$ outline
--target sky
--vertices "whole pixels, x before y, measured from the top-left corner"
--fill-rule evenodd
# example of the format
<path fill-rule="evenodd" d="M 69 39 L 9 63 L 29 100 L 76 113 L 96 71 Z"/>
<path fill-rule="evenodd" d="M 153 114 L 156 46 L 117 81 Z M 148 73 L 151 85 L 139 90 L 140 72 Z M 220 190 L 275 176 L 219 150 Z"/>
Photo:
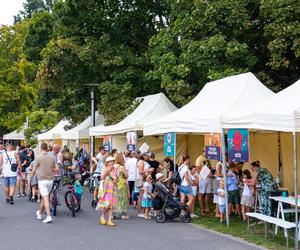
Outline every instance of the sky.
<path fill-rule="evenodd" d="M 13 24 L 13 16 L 17 14 L 22 8 L 22 3 L 23 5 L 24 0 L 0 0 L 0 25 L 6 24 L 4 25 L 9 25 Z"/>

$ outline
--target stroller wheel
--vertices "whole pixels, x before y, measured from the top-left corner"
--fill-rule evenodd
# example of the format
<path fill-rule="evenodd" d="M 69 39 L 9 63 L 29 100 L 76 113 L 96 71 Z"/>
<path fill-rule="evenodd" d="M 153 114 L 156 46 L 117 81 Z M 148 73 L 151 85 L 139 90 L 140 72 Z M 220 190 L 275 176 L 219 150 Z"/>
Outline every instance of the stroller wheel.
<path fill-rule="evenodd" d="M 155 218 L 158 223 L 162 223 L 166 221 L 167 218 L 165 213 L 163 212 L 159 212 L 156 216 Z"/>
<path fill-rule="evenodd" d="M 185 223 L 189 223 L 191 221 L 191 217 L 189 213 L 186 213 L 182 218 L 182 222 Z"/>

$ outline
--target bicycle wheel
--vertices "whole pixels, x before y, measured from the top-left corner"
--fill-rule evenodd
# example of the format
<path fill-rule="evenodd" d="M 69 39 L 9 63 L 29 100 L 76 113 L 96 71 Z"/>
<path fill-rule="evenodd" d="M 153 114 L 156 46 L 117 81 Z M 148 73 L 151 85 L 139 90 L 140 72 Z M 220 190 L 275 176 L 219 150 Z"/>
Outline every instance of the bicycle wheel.
<path fill-rule="evenodd" d="M 69 190 L 69 191 L 66 192 L 65 197 L 66 206 L 69 208 L 72 213 L 73 217 L 75 217 L 75 213 L 79 211 L 80 209 L 80 205 L 78 200 L 76 196 L 73 192 Z"/>
<path fill-rule="evenodd" d="M 57 198 L 58 193 L 57 195 L 57 189 L 55 188 L 52 193 L 52 197 L 51 201 L 53 216 L 56 216 L 57 212 L 58 196 Z"/>

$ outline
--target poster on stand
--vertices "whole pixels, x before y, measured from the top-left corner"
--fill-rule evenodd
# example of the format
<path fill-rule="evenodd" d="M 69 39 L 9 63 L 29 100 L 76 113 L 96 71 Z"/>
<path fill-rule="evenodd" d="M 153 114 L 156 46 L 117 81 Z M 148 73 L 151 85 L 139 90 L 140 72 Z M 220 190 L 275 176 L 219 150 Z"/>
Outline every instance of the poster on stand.
<path fill-rule="evenodd" d="M 127 142 L 127 150 L 132 151 L 136 151 L 137 145 L 137 133 L 136 131 L 134 132 L 127 132 L 126 136 Z"/>
<path fill-rule="evenodd" d="M 228 158 L 229 162 L 248 162 L 249 160 L 249 131 L 246 129 L 232 129 L 228 130 Z"/>
<path fill-rule="evenodd" d="M 205 134 L 204 138 L 205 142 L 205 155 L 207 159 L 216 160 L 220 160 L 221 158 L 221 138 L 220 134 L 216 133 L 212 133 L 208 134 Z"/>
<path fill-rule="evenodd" d="M 111 150 L 111 145 L 112 137 L 108 135 L 104 135 L 106 136 L 103 136 L 103 145 L 104 147 L 106 152 L 110 152 Z"/>
<path fill-rule="evenodd" d="M 176 133 L 172 132 L 164 134 L 164 155 L 167 156 L 171 157 L 175 157 L 176 145 Z"/>

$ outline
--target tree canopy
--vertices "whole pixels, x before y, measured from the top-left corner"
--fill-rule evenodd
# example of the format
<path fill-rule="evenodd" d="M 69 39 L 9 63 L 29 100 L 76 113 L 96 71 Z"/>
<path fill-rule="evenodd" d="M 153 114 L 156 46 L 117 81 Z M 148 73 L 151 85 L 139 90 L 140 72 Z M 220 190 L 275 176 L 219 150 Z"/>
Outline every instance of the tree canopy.
<path fill-rule="evenodd" d="M 26 117 L 30 117 L 36 122 L 43 120 L 43 113 L 54 121 L 64 117 L 70 118 L 76 123 L 81 121 L 90 113 L 90 90 L 87 84 L 97 84 L 96 93 L 96 101 L 99 111 L 106 117 L 106 124 L 113 124 L 124 118 L 136 97 L 144 96 L 162 91 L 179 107 L 191 100 L 202 88 L 209 81 L 244 72 L 251 71 L 272 90 L 278 91 L 290 85 L 299 78 L 300 42 L 299 6 L 296 0 L 195 0 L 191 1 L 179 0 L 113 0 L 109 1 L 87 0 L 26 0 L 22 9 L 15 18 L 15 24 L 11 26 L 2 26 L 0 30 L 0 84 L 1 92 L 6 94 L 0 96 L 0 131 L 12 130 L 22 125 Z M 28 139 L 42 128 L 32 127 L 27 131 Z M 52 122 L 44 121 L 42 127 L 50 126 Z"/>

